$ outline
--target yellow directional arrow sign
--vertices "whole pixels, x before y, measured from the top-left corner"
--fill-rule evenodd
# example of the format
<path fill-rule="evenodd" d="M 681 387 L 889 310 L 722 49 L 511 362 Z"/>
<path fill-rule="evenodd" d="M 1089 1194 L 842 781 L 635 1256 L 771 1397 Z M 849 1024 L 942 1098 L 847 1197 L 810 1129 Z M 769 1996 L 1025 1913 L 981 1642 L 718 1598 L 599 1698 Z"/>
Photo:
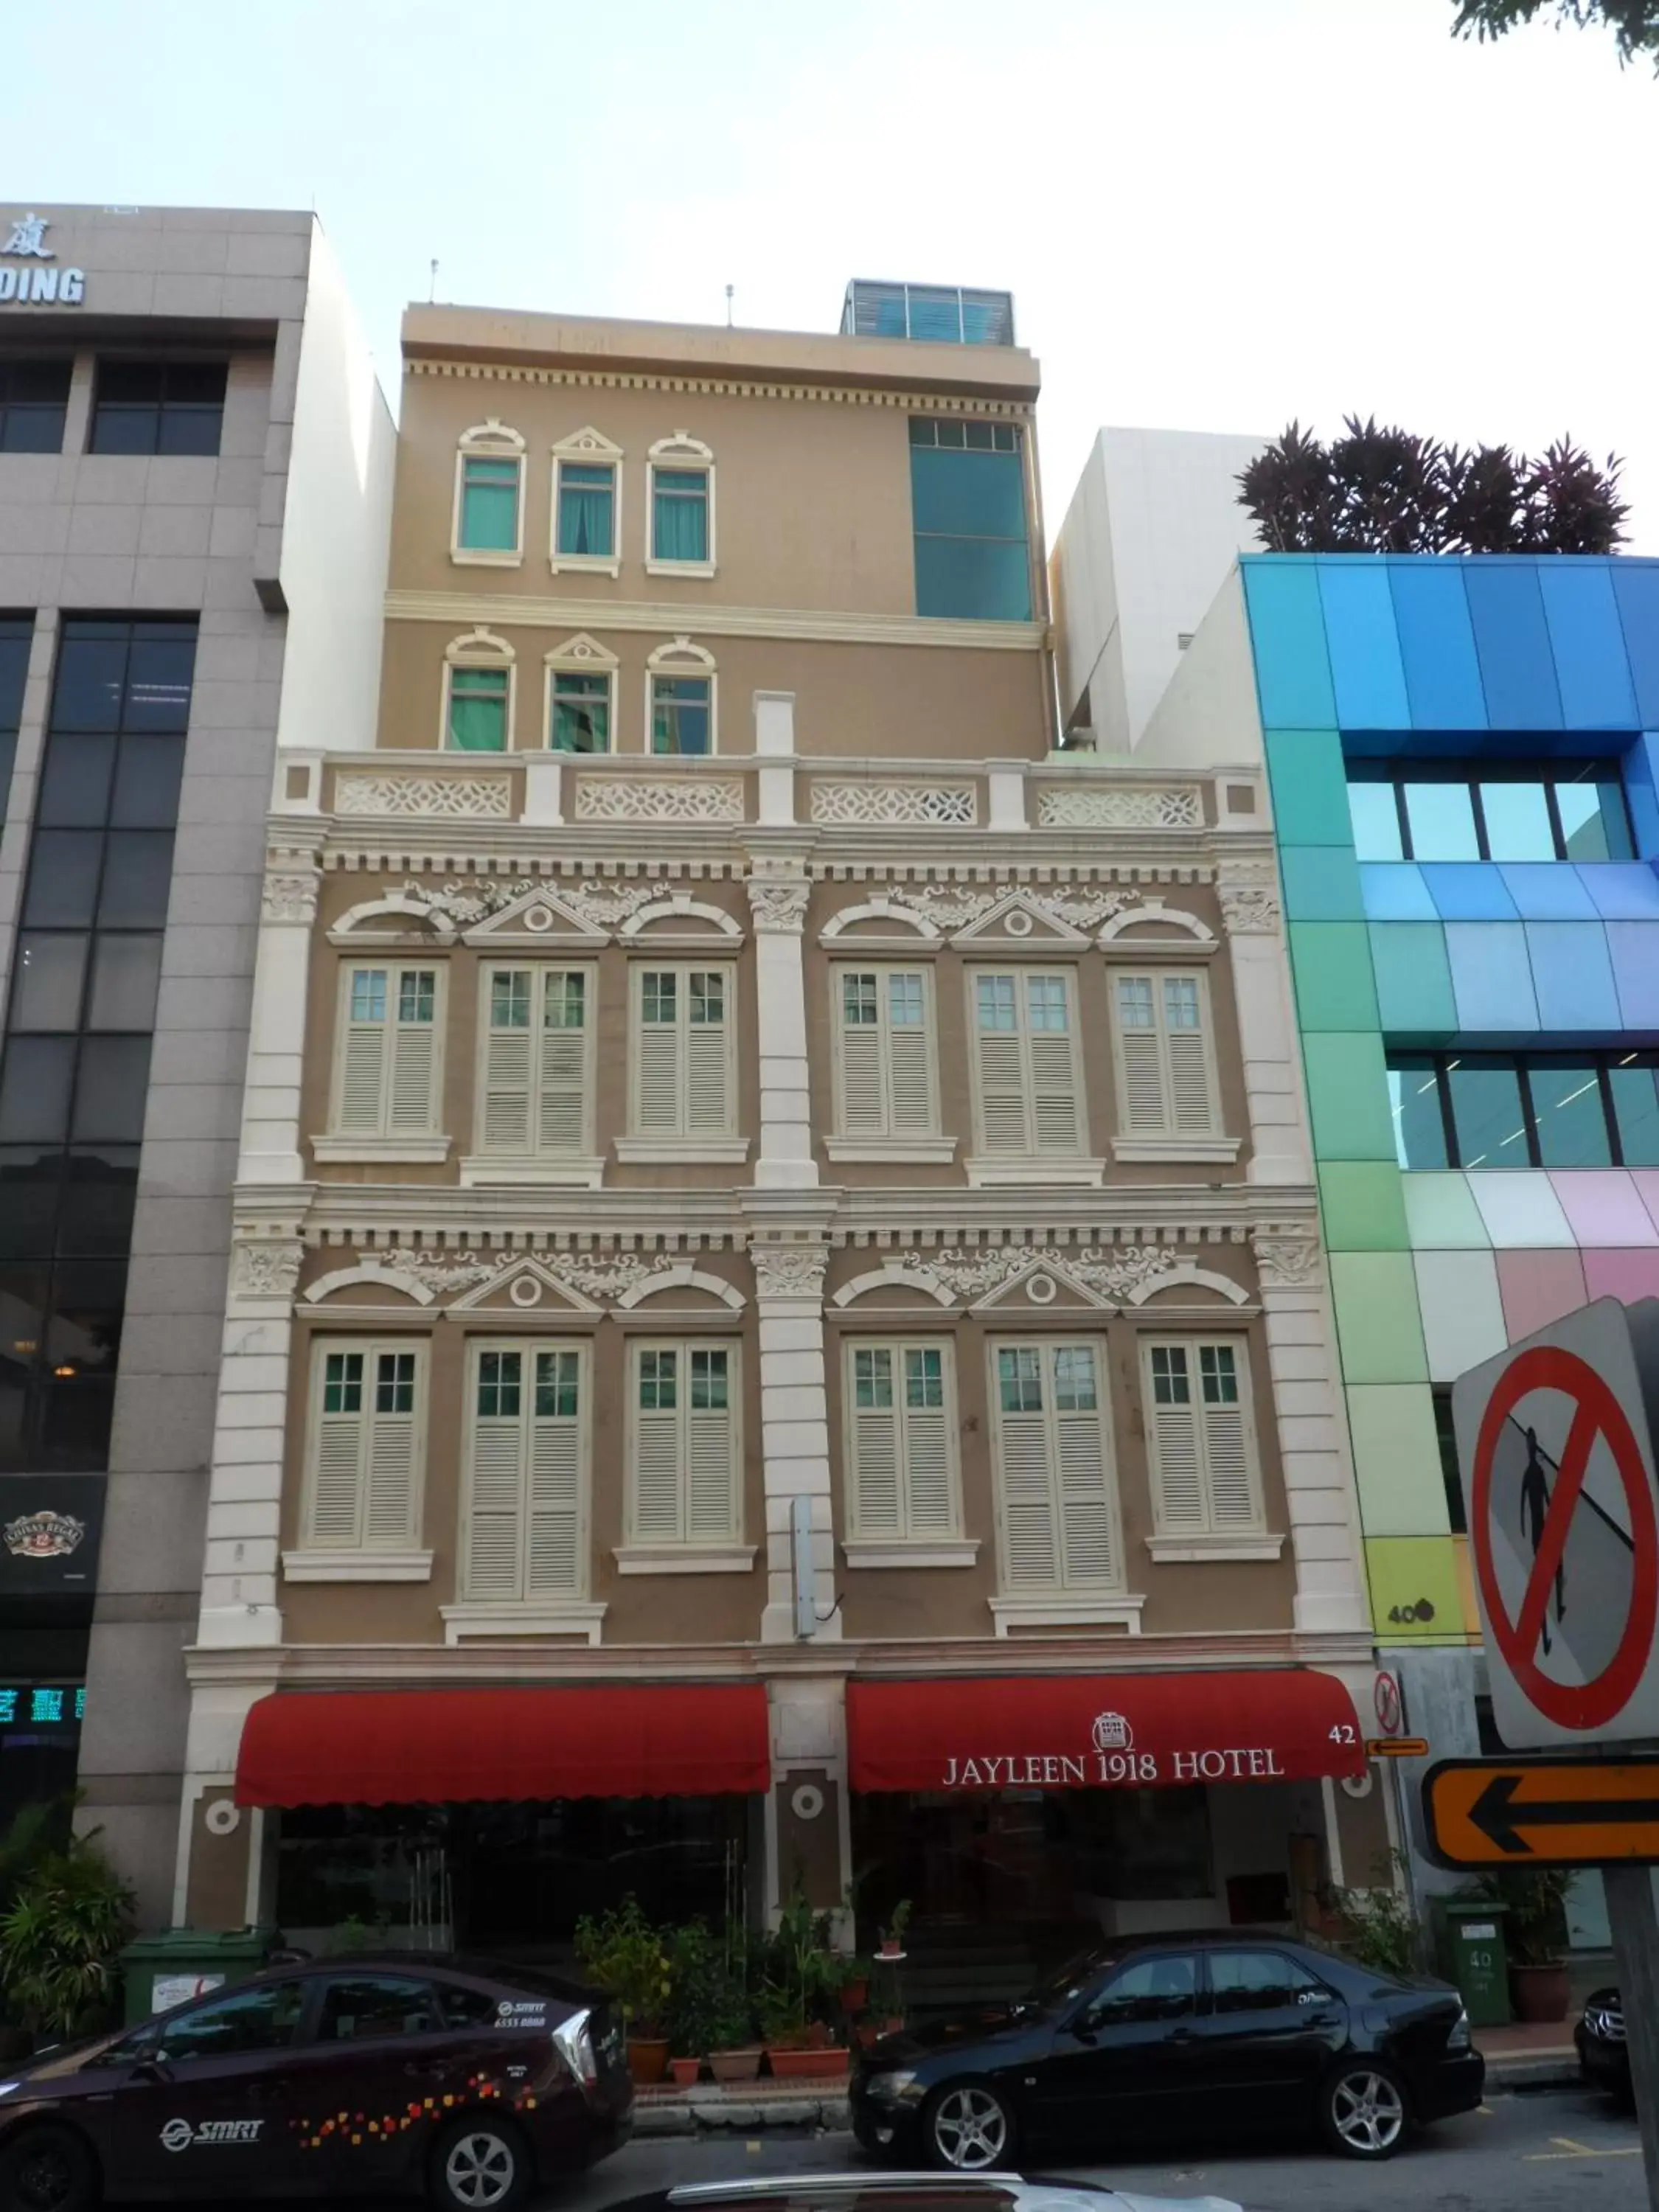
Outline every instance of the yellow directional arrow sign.
<path fill-rule="evenodd" d="M 1632 1861 L 1659 1863 L 1659 1757 L 1608 1762 L 1522 1755 L 1518 1758 L 1439 1762 L 1423 1779 L 1423 1805 L 1431 1854 L 1441 1865 L 1455 1869 L 1485 1869 L 1498 1866 L 1587 1866 Z"/>

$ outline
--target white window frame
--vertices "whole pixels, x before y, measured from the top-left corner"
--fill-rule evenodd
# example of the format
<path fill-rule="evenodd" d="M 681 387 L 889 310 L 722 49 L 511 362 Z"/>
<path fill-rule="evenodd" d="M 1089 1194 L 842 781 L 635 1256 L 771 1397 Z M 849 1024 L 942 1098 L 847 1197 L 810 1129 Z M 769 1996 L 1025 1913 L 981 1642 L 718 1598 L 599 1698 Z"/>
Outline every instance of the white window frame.
<path fill-rule="evenodd" d="M 842 1548 L 849 1568 L 884 1569 L 971 1567 L 978 1558 L 979 1541 L 963 1535 L 959 1442 L 959 1417 L 955 1368 L 955 1341 L 950 1335 L 902 1333 L 876 1335 L 848 1334 L 842 1339 L 841 1367 L 842 1453 L 846 1531 Z M 870 1533 L 861 1527 L 859 1517 L 857 1365 L 859 1353 L 886 1352 L 892 1364 L 896 1436 L 902 1460 L 905 1455 L 904 1425 L 905 1354 L 914 1352 L 935 1352 L 940 1356 L 950 1526 L 916 1533 L 910 1528 L 914 1498 L 902 1467 L 898 1492 L 900 1529 Z"/>
<path fill-rule="evenodd" d="M 465 431 L 458 441 L 454 471 L 450 557 L 454 565 L 489 566 L 519 566 L 522 562 L 525 525 L 526 442 L 521 434 L 493 417 Z M 516 462 L 517 472 L 515 502 L 516 537 L 513 550 L 465 548 L 460 540 L 466 462 L 470 459 Z"/>
<path fill-rule="evenodd" d="M 1228 1138 L 1224 1131 L 1212 1006 L 1206 972 L 1178 962 L 1121 960 L 1109 969 L 1110 1020 L 1118 1125 L 1110 1144 L 1114 1159 L 1129 1162 L 1189 1161 L 1229 1163 L 1237 1160 L 1241 1140 Z M 1174 1072 L 1170 1054 L 1164 988 L 1171 980 L 1194 987 L 1209 1108 L 1209 1127 L 1204 1131 L 1178 1131 L 1174 1126 Z M 1158 1132 L 1130 1130 L 1129 1081 L 1121 991 L 1123 982 L 1148 981 L 1152 990 L 1154 1017 L 1153 1029 L 1159 1063 L 1164 1126 Z"/>
<path fill-rule="evenodd" d="M 599 969 L 592 961 L 532 956 L 526 952 L 516 957 L 505 955 L 479 963 L 477 1030 L 474 1064 L 473 1152 L 460 1159 L 460 1181 L 464 1188 L 502 1185 L 598 1188 L 603 1179 L 604 1159 L 594 1149 Z M 530 1111 L 532 1140 L 530 1149 L 520 1154 L 487 1148 L 488 1082 L 494 975 L 526 973 L 531 976 Z M 573 1151 L 544 1149 L 534 1141 L 539 1125 L 539 1062 L 548 984 L 554 975 L 580 975 L 583 981 L 585 1022 L 581 1031 L 583 1111 L 581 1140 Z"/>
<path fill-rule="evenodd" d="M 1284 1538 L 1267 1530 L 1261 1453 L 1248 1337 L 1224 1331 L 1161 1331 L 1143 1334 L 1137 1352 L 1153 1527 L 1146 1546 L 1154 1562 L 1174 1563 L 1207 1559 L 1274 1561 L 1281 1555 Z M 1164 1522 L 1152 1362 L 1154 1350 L 1179 1350 L 1186 1356 L 1189 1384 L 1200 1395 L 1192 1401 L 1201 1407 L 1201 1350 L 1222 1346 L 1232 1352 L 1238 1386 L 1238 1405 L 1247 1476 L 1254 1509 L 1251 1521 L 1218 1527 L 1211 1495 L 1207 1449 L 1203 1443 L 1201 1421 L 1195 1425 L 1200 1456 L 1200 1482 L 1206 1497 L 1205 1526 L 1170 1528 Z"/>
<path fill-rule="evenodd" d="M 312 1341 L 297 1546 L 283 1554 L 283 1577 L 289 1582 L 420 1582 L 430 1578 L 434 1553 L 421 1546 L 428 1440 L 428 1343 L 415 1336 L 361 1337 L 319 1334 Z M 355 1354 L 364 1360 L 362 1420 L 366 1428 L 359 1462 L 356 1541 L 349 1547 L 325 1543 L 316 1534 L 315 1519 L 327 1359 L 331 1356 Z M 378 1362 L 385 1355 L 415 1358 L 408 1520 L 399 1542 L 372 1545 L 366 1527 L 368 1458 L 373 1448 L 371 1431 L 378 1414 L 372 1400 L 378 1385 Z"/>
<path fill-rule="evenodd" d="M 438 737 L 439 750 L 447 757 L 475 759 L 482 763 L 505 759 L 515 750 L 517 668 L 515 649 L 508 641 L 485 628 L 477 627 L 451 640 L 446 649 Z M 506 673 L 505 744 L 501 752 L 483 751 L 468 752 L 450 744 L 450 723 L 453 681 L 457 670 L 486 670 Z"/>
<path fill-rule="evenodd" d="M 713 448 L 683 429 L 676 429 L 671 437 L 657 441 L 648 448 L 645 522 L 646 544 L 645 568 L 648 574 L 714 577 L 717 567 L 715 459 Z M 659 467 L 672 471 L 702 471 L 707 479 L 707 558 L 695 562 L 660 558 L 654 545 L 655 478 Z"/>
<path fill-rule="evenodd" d="M 552 445 L 549 541 L 550 572 L 603 574 L 614 579 L 620 574 L 623 522 L 623 449 L 589 425 Z M 613 523 L 612 551 L 610 556 L 582 555 L 561 551 L 558 544 L 562 472 L 566 465 L 591 467 L 610 466 L 613 476 Z"/>
<path fill-rule="evenodd" d="M 343 957 L 337 969 L 328 1130 L 310 1139 L 318 1163 L 441 1163 L 448 1158 L 452 1139 L 441 1127 L 445 1097 L 447 962 L 436 953 L 392 957 L 368 950 Z M 430 973 L 434 977 L 430 1107 L 433 1125 L 426 1131 L 392 1133 L 389 1124 L 397 1024 L 392 1016 L 403 975 Z M 388 1037 L 381 1077 L 380 1127 L 374 1132 L 342 1129 L 347 1037 L 351 1024 L 352 976 L 359 970 L 385 972 L 387 977 L 386 1026 Z"/>
<path fill-rule="evenodd" d="M 629 963 L 629 1132 L 613 1139 L 617 1160 L 623 1164 L 702 1163 L 738 1164 L 748 1158 L 749 1139 L 737 1133 L 740 1111 L 737 964 L 730 957 L 679 956 L 672 958 L 641 957 Z M 641 1083 L 645 976 L 675 972 L 684 1010 L 689 1014 L 689 977 L 694 974 L 719 973 L 724 981 L 726 1127 L 723 1133 L 687 1133 L 683 1066 L 679 1131 L 641 1131 Z"/>
<path fill-rule="evenodd" d="M 988 1601 L 1000 1637 L 1018 1629 L 1069 1626 L 1117 1626 L 1138 1636 L 1145 1598 L 1127 1589 L 1121 1479 L 1112 1409 L 1109 1340 L 1103 1333 L 1085 1328 L 1046 1334 L 987 1334 L 985 1347 L 992 1478 L 997 1538 L 997 1595 Z M 999 1354 L 1003 1351 L 1036 1351 L 1043 1364 L 1044 1410 L 1052 1430 L 1052 1352 L 1082 1346 L 1089 1347 L 1095 1363 L 1097 1406 L 1110 1498 L 1110 1541 L 1119 1575 L 1115 1583 L 1058 1582 L 1051 1588 L 1013 1585 L 1008 1575 L 1009 1545 L 1003 1465 L 1003 1428 Z M 1057 1547 L 1061 1541 L 1057 1462 L 1050 1443 L 1049 1464 Z"/>
<path fill-rule="evenodd" d="M 836 1162 L 947 1164 L 955 1158 L 957 1139 L 944 1135 L 940 1125 L 940 1079 L 933 969 L 930 963 L 844 958 L 829 963 L 833 1091 L 832 1131 L 823 1139 L 827 1158 Z M 847 1127 L 845 978 L 872 974 L 877 978 L 878 1012 L 877 1031 L 888 1127 L 881 1133 L 849 1133 Z M 929 1088 L 930 1131 L 897 1132 L 892 1127 L 891 1097 L 892 1071 L 890 981 L 898 976 L 919 976 L 922 988 L 924 1043 Z"/>
<path fill-rule="evenodd" d="M 693 642 L 688 636 L 681 635 L 657 647 L 647 656 L 645 675 L 645 716 L 643 728 L 643 751 L 649 760 L 714 758 L 720 750 L 718 673 L 714 656 L 708 649 Z M 653 750 L 654 683 L 657 677 L 702 678 L 708 684 L 709 747 L 708 755 L 656 755 Z"/>
<path fill-rule="evenodd" d="M 624 1367 L 624 1480 L 623 1541 L 614 1552 L 619 1572 L 626 1575 L 749 1572 L 757 1548 L 744 1541 L 745 1471 L 743 1407 L 744 1371 L 742 1340 L 721 1334 L 702 1334 L 684 1337 L 634 1334 L 626 1341 Z M 682 1535 L 672 1540 L 640 1531 L 638 1510 L 640 1361 L 642 1354 L 672 1352 L 678 1357 L 676 1414 L 682 1419 L 690 1413 L 690 1363 L 693 1353 L 721 1352 L 726 1357 L 731 1514 L 727 1529 L 718 1538 L 695 1540 Z M 678 1513 L 683 1528 L 688 1516 L 688 1471 L 683 1453 L 678 1471 Z"/>
<path fill-rule="evenodd" d="M 559 675 L 603 676 L 605 679 L 609 744 L 605 754 L 556 753 L 556 758 L 579 764 L 586 759 L 608 757 L 618 750 L 618 657 L 585 633 L 580 633 L 548 651 L 544 658 L 543 714 L 541 744 L 544 752 L 554 753 L 553 692 Z"/>
<path fill-rule="evenodd" d="M 598 1643 L 606 1606 L 591 1600 L 594 1358 L 592 1342 L 587 1338 L 548 1333 L 537 1336 L 483 1336 L 467 1340 L 464 1369 L 462 1474 L 459 1512 L 455 1603 L 441 1608 L 451 1645 L 475 1636 L 501 1635 L 504 1623 L 524 1633 L 585 1634 L 590 1643 Z M 466 1590 L 480 1366 L 484 1353 L 514 1352 L 521 1355 L 520 1389 L 526 1396 L 535 1389 L 534 1358 L 539 1352 L 574 1352 L 579 1356 L 580 1461 L 576 1536 L 577 1588 L 573 1593 L 506 1600 L 473 1598 Z M 521 1521 L 520 1579 L 526 1566 L 527 1522 Z M 520 1421 L 528 1417 L 521 1396 Z M 521 1510 L 527 1514 L 527 1501 L 521 1496 Z"/>
<path fill-rule="evenodd" d="M 1051 962 L 1041 964 L 981 959 L 963 966 L 975 1151 L 964 1164 L 969 1187 L 1045 1185 L 1098 1187 L 1103 1180 L 1105 1162 L 1088 1153 L 1091 1124 L 1081 1034 L 1079 972 L 1075 963 Z M 1076 1102 L 1079 1150 L 1074 1153 L 1027 1152 L 1022 1154 L 991 1152 L 987 1146 L 983 1071 L 979 1020 L 980 979 L 1006 976 L 1015 983 L 1021 1018 L 1015 1032 L 1023 1041 L 1029 1116 L 1035 1126 L 1035 1095 L 1030 1065 L 1029 986 L 1033 981 L 1060 981 L 1066 997 L 1073 1091 Z"/>

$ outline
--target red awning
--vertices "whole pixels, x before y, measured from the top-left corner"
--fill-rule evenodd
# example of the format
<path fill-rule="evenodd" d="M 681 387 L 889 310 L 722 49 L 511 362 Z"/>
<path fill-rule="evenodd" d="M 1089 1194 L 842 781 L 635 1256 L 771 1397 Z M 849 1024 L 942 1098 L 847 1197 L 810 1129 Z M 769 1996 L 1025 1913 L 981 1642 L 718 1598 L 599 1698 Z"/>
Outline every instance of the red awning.
<path fill-rule="evenodd" d="M 1320 1671 L 1287 1668 L 1254 1671 L 850 1681 L 847 1691 L 851 1787 L 856 1790 L 969 1790 L 1264 1781 L 1363 1775 L 1367 1761 L 1352 1701 L 1340 1681 Z"/>
<path fill-rule="evenodd" d="M 714 1686 L 275 1693 L 254 1704 L 244 1725 L 234 1796 L 242 1804 L 280 1807 L 313 1803 L 385 1803 L 714 1795 L 763 1791 L 769 1786 L 768 1705 L 763 1686 Z"/>

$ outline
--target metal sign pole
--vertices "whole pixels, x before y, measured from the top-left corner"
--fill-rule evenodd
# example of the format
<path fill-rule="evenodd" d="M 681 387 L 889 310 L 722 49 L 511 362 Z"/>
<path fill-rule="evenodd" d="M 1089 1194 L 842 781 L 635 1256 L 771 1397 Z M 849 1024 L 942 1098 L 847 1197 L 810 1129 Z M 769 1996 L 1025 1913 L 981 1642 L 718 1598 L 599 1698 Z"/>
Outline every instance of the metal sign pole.
<path fill-rule="evenodd" d="M 1647 1864 L 1606 1866 L 1603 1873 L 1640 2133 L 1650 2208 L 1659 2212 L 1659 1916 L 1656 1915 L 1652 1870 Z"/>

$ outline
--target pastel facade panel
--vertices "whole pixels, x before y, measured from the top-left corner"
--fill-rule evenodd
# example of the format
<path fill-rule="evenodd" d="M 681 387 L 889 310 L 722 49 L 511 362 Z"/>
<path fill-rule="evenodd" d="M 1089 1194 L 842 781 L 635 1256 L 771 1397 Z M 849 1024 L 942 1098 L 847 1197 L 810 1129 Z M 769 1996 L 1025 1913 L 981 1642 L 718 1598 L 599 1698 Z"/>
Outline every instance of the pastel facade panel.
<path fill-rule="evenodd" d="M 1500 557 L 1470 560 L 1462 564 L 1490 727 L 1498 730 L 1523 732 L 1559 730 L 1563 726 L 1560 699 L 1536 565 L 1532 560 Z"/>
<path fill-rule="evenodd" d="M 1269 730 L 1264 733 L 1276 833 L 1280 846 L 1314 845 L 1337 847 L 1352 841 L 1345 763 L 1339 732 L 1330 731 Z"/>
<path fill-rule="evenodd" d="M 1471 1174 L 1467 1180 L 1494 1248 L 1570 1248 L 1577 1243 L 1571 1226 L 1547 1175 L 1541 1170 L 1494 1170 Z"/>
<path fill-rule="evenodd" d="M 1646 862 L 1578 863 L 1576 869 L 1599 914 L 1607 921 L 1659 921 L 1659 878 Z"/>
<path fill-rule="evenodd" d="M 1426 1382 L 1428 1371 L 1411 1255 L 1404 1252 L 1338 1252 L 1330 1255 L 1330 1270 L 1344 1373 L 1347 1384 Z"/>
<path fill-rule="evenodd" d="M 1537 570 L 1565 728 L 1577 731 L 1627 732 L 1638 727 L 1637 708 L 1608 562 L 1596 560 L 1540 561 Z"/>
<path fill-rule="evenodd" d="M 1369 1161 L 1324 1161 L 1318 1170 L 1326 1246 L 1332 1250 L 1401 1250 L 1408 1249 L 1409 1240 L 1399 1170 L 1391 1162 Z"/>
<path fill-rule="evenodd" d="M 1500 868 L 1492 862 L 1431 862 L 1423 864 L 1421 873 L 1437 915 L 1444 921 L 1510 921 L 1519 917 Z"/>
<path fill-rule="evenodd" d="M 1380 1025 L 1389 1040 L 1449 1037 L 1458 1029 L 1458 1017 L 1443 926 L 1437 922 L 1373 922 L 1370 928 L 1371 963 Z"/>
<path fill-rule="evenodd" d="M 1559 862 L 1504 863 L 1498 868 L 1515 911 L 1525 921 L 1593 921 L 1599 919 L 1599 910 L 1574 866 Z"/>
<path fill-rule="evenodd" d="M 1419 729 L 1478 732 L 1487 727 L 1486 701 L 1462 563 L 1431 557 L 1389 560 L 1387 568 L 1413 724 Z"/>
<path fill-rule="evenodd" d="M 1312 559 L 1245 556 L 1241 562 L 1253 644 L 1261 721 L 1264 728 L 1325 729 L 1338 726 L 1327 647 L 1317 565 Z"/>
<path fill-rule="evenodd" d="M 1299 921 L 1360 921 L 1365 918 L 1358 866 L 1351 843 L 1340 846 L 1300 846 L 1280 850 L 1280 864 L 1288 918 Z"/>
<path fill-rule="evenodd" d="M 1338 723 L 1345 730 L 1361 732 L 1408 729 L 1412 720 L 1386 568 L 1370 558 L 1361 556 L 1350 560 L 1327 560 L 1319 563 L 1318 576 Z"/>
<path fill-rule="evenodd" d="M 1612 562 L 1610 579 L 1620 620 L 1624 646 L 1636 698 L 1640 726 L 1645 730 L 1659 730 L 1659 562 L 1620 559 Z"/>
<path fill-rule="evenodd" d="M 1460 1030 L 1510 1035 L 1535 1031 L 1540 1023 L 1523 927 L 1518 923 L 1468 922 L 1447 924 L 1445 933 Z"/>
<path fill-rule="evenodd" d="M 1380 921 L 1437 921 L 1441 918 L 1419 865 L 1407 862 L 1369 862 L 1358 864 L 1363 905 L 1367 919 Z"/>
<path fill-rule="evenodd" d="M 1605 927 L 1623 1027 L 1629 1031 L 1659 1033 L 1659 927 L 1649 922 L 1608 921 Z"/>
<path fill-rule="evenodd" d="M 1444 1535 L 1368 1537 L 1365 1549 L 1374 1620 L 1379 1636 L 1388 1643 L 1462 1641 L 1466 1634 L 1462 1594 L 1454 1544 Z"/>
<path fill-rule="evenodd" d="M 1659 733 L 1646 732 L 1631 746 L 1624 758 L 1624 781 L 1637 852 L 1650 860 L 1659 854 Z"/>
<path fill-rule="evenodd" d="M 1310 1033 L 1304 1036 L 1304 1062 L 1316 1152 L 1322 1160 L 1364 1159 L 1395 1162 L 1396 1154 L 1382 1038 L 1376 1031 Z"/>
<path fill-rule="evenodd" d="M 1630 1171 L 1630 1180 L 1651 1220 L 1659 1227 L 1659 1170 L 1636 1170 Z"/>
<path fill-rule="evenodd" d="M 1586 1250 L 1583 1255 L 1587 1297 L 1591 1300 L 1605 1297 L 1613 1297 L 1627 1304 L 1659 1296 L 1659 1249 L 1650 1246 L 1638 1249 Z"/>
<path fill-rule="evenodd" d="M 1621 1012 L 1604 927 L 1600 922 L 1553 921 L 1523 925 L 1541 1029 L 1568 1033 L 1617 1030 L 1621 1025 Z"/>
<path fill-rule="evenodd" d="M 1624 1170 L 1553 1170 L 1548 1178 L 1580 1247 L 1636 1248 L 1659 1245 L 1659 1237 L 1634 1179 Z"/>
<path fill-rule="evenodd" d="M 1291 922 L 1288 928 L 1299 1025 L 1305 1031 L 1376 1027 L 1378 1013 L 1366 927 L 1363 922 Z"/>
<path fill-rule="evenodd" d="M 1498 1250 L 1497 1262 L 1506 1327 L 1510 1342 L 1517 1341 L 1558 1320 L 1585 1303 L 1585 1279 L 1583 1255 L 1576 1249 L 1565 1250 Z"/>
<path fill-rule="evenodd" d="M 1416 1251 L 1490 1248 L 1492 1239 L 1467 1177 L 1458 1171 L 1420 1171 L 1401 1175 L 1401 1192 L 1412 1248 Z"/>
<path fill-rule="evenodd" d="M 1353 1384 L 1346 1392 L 1352 1445 L 1364 1527 L 1372 1535 L 1445 1535 L 1449 1525 L 1431 1391 L 1418 1384 Z"/>
<path fill-rule="evenodd" d="M 1433 1382 L 1450 1382 L 1473 1366 L 1500 1352 L 1509 1340 L 1496 1257 L 1490 1250 L 1417 1250 L 1413 1256 L 1429 1373 Z"/>

